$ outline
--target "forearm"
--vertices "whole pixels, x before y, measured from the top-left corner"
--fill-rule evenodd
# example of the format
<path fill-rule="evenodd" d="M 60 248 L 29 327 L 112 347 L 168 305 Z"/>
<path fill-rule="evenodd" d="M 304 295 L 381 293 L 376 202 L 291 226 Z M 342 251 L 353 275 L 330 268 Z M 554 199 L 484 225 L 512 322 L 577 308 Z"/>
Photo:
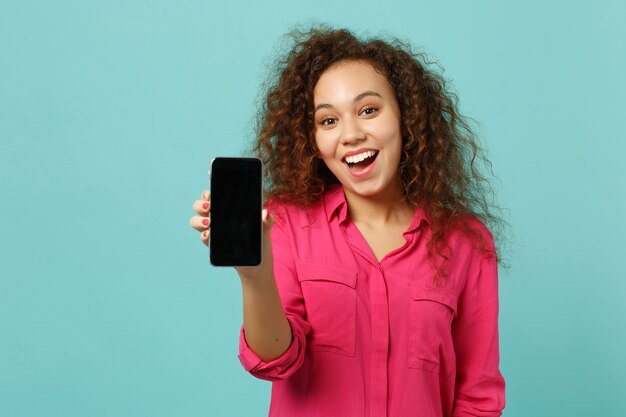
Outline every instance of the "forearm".
<path fill-rule="evenodd" d="M 274 276 L 273 267 L 261 271 L 253 277 L 247 277 L 240 274 L 243 296 L 243 313 L 245 338 L 248 345 L 258 357 L 267 362 L 280 357 L 290 346 L 292 339 L 292 333 L 289 323 L 286 318 L 280 299 Z"/>

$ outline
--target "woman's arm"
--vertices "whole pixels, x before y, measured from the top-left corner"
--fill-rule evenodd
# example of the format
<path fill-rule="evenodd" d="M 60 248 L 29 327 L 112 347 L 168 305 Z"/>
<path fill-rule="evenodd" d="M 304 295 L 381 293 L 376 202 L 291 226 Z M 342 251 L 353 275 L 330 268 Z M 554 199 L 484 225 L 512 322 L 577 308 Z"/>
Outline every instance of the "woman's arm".
<path fill-rule="evenodd" d="M 240 267 L 236 268 L 242 282 L 244 323 L 241 330 L 240 341 L 239 358 L 246 370 L 260 378 L 273 380 L 286 378 L 298 369 L 303 362 L 306 339 L 310 327 L 304 319 L 304 308 L 293 261 L 290 255 L 290 246 L 288 237 L 279 227 L 273 226 L 274 219 L 264 209 L 263 214 L 263 254 L 261 266 L 253 267 Z M 208 191 L 203 191 L 201 200 L 194 202 L 193 209 L 199 215 L 190 218 L 190 225 L 200 232 L 200 238 L 205 245 L 209 245 L 210 211 L 210 195 Z M 282 290 L 285 294 L 285 310 L 282 304 L 274 272 L 276 267 L 281 278 Z M 279 256 L 275 260 L 272 244 L 274 238 Z"/>
<path fill-rule="evenodd" d="M 459 301 L 457 317 L 453 323 L 452 331 L 457 359 L 457 374 L 454 405 L 452 417 L 460 417 L 480 416 L 485 417 L 500 417 L 505 404 L 505 381 L 499 370 L 498 301 L 498 284 L 497 261 L 493 256 L 481 257 L 481 259 L 470 273 Z"/>
<path fill-rule="evenodd" d="M 264 214 L 263 259 L 260 267 L 248 268 L 237 268 L 241 280 L 243 296 L 243 313 L 245 336 L 246 343 L 259 358 L 266 362 L 276 359 L 286 352 L 292 341 L 291 328 L 283 310 L 276 283 L 274 273 L 273 258 L 270 234 L 270 230 L 273 222 L 265 209 Z"/>
<path fill-rule="evenodd" d="M 304 361 L 307 335 L 310 331 L 310 326 L 306 320 L 303 298 L 292 252 L 292 244 L 286 226 L 279 220 L 276 225 L 272 223 L 265 231 L 269 233 L 264 236 L 263 266 L 257 269 L 238 268 L 242 284 L 243 296 L 244 322 L 240 334 L 239 358 L 245 369 L 257 378 L 269 380 L 284 380 L 297 371 Z"/>

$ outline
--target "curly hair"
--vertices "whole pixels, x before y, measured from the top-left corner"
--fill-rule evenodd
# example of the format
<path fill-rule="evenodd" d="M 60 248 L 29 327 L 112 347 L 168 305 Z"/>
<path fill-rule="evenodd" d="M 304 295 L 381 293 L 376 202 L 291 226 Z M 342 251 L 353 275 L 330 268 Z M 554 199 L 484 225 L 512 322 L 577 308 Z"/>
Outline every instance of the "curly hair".
<path fill-rule="evenodd" d="M 292 49 L 276 63 L 278 76 L 267 83 L 257 122 L 257 136 L 254 150 L 266 167 L 266 198 L 304 208 L 317 204 L 327 188 L 339 182 L 318 156 L 315 138 L 313 90 L 322 73 L 334 64 L 347 61 L 365 61 L 386 77 L 395 91 L 401 114 L 401 127 L 403 146 L 399 169 L 406 202 L 413 207 L 421 206 L 429 214 L 432 234 L 427 247 L 431 263 L 437 267 L 436 282 L 446 275 L 443 267 L 449 256 L 446 237 L 458 226 L 478 241 L 482 253 L 491 253 L 502 264 L 502 257 L 490 241 L 489 233 L 498 242 L 505 221 L 492 212 L 499 208 L 492 203 L 492 186 L 480 169 L 483 165 L 491 168 L 467 120 L 458 113 L 458 97 L 448 90 L 441 74 L 430 68 L 433 64 L 424 53 L 416 53 L 406 44 L 396 39 L 386 41 L 376 38 L 362 41 L 348 30 L 323 27 L 301 31 L 293 31 L 289 34 L 293 40 Z M 489 230 L 483 230 L 474 219 L 480 220 Z M 442 262 L 435 261 L 435 252 Z"/>

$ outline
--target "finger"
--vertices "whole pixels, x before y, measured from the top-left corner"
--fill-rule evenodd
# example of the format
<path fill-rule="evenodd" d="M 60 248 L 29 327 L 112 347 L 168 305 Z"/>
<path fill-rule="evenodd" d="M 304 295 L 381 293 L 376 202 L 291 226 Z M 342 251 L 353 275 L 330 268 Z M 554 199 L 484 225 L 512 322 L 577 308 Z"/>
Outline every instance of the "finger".
<path fill-rule="evenodd" d="M 190 225 L 195 229 L 199 231 L 203 231 L 208 229 L 210 226 L 210 219 L 207 217 L 197 216 L 193 216 L 190 220 Z"/>
<path fill-rule="evenodd" d="M 207 229 L 200 234 L 201 241 L 207 246 L 208 246 L 209 242 L 209 232 Z"/>
<path fill-rule="evenodd" d="M 210 199 L 210 192 L 208 190 L 204 190 L 202 193 L 201 199 L 207 201 L 211 200 Z"/>
<path fill-rule="evenodd" d="M 202 200 L 196 200 L 193 205 L 193 210 L 197 213 L 206 217 L 210 210 L 210 201 Z"/>

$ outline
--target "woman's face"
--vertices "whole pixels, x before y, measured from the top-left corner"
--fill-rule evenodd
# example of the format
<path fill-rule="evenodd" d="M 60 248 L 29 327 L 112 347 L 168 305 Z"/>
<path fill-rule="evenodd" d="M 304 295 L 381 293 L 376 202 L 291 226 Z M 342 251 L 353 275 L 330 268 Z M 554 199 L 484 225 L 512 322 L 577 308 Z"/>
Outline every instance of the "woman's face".
<path fill-rule="evenodd" d="M 395 197 L 402 192 L 399 174 L 399 165 L 402 147 L 401 126 L 401 116 L 394 90 L 386 78 L 365 61 L 348 61 L 334 64 L 322 74 L 313 91 L 314 103 L 315 140 L 321 157 L 330 170 L 342 184 L 346 194 L 355 194 L 367 197 Z"/>

